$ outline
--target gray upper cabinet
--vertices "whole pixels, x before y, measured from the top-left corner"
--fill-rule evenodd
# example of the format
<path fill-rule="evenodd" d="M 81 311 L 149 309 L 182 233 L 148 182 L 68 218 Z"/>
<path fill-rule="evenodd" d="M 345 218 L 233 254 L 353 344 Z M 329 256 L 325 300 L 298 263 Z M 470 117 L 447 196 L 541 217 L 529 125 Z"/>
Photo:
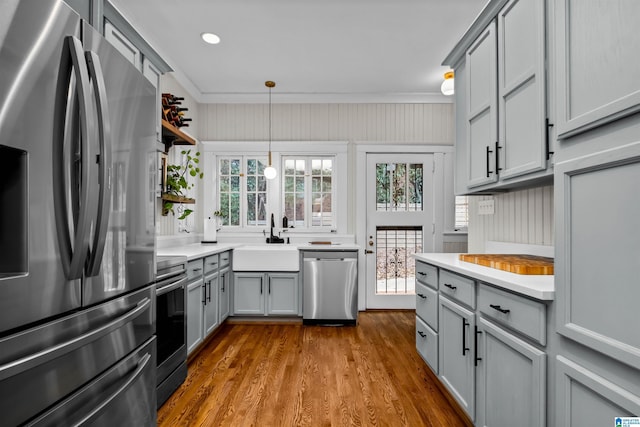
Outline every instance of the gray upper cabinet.
<path fill-rule="evenodd" d="M 543 1 L 535 0 L 511 0 L 498 14 L 498 63 L 499 121 L 498 143 L 499 173 L 500 179 L 508 179 L 525 174 L 546 169 L 547 160 L 545 74 L 545 10 Z"/>
<path fill-rule="evenodd" d="M 162 74 L 159 68 L 150 61 L 147 57 L 143 57 L 142 64 L 142 71 L 144 76 L 153 84 L 156 89 L 156 111 L 161 112 L 161 100 L 160 81 L 160 77 Z M 162 132 L 161 115 L 156 113 L 156 139 L 158 142 L 162 142 Z"/>
<path fill-rule="evenodd" d="M 640 181 L 640 141 L 560 163 L 555 170 L 556 252 L 557 331 L 564 336 L 585 345 L 637 369 L 640 367 L 640 334 L 638 330 L 638 302 L 640 298 L 637 269 L 640 258 L 640 240 L 637 233 L 640 228 L 640 200 L 637 195 Z"/>
<path fill-rule="evenodd" d="M 112 24 L 108 21 L 105 21 L 104 29 L 106 41 L 108 41 L 139 70 L 141 70 L 142 64 L 142 55 L 140 50 L 122 33 Z"/>
<path fill-rule="evenodd" d="M 550 167 L 551 141 L 548 135 L 546 52 L 547 40 L 547 15 L 546 2 L 538 0 L 494 0 L 489 2 L 477 19 L 443 63 L 455 68 L 456 94 L 456 194 L 469 194 L 522 187 L 550 182 L 553 177 Z"/>
<path fill-rule="evenodd" d="M 640 3 L 636 0 L 609 0 L 595 1 L 573 0 L 560 0 L 553 2 L 556 8 L 555 59 L 557 84 L 556 99 L 557 118 L 556 122 L 558 138 L 566 138 L 628 115 L 640 110 L 640 60 L 638 54 L 640 43 L 640 34 L 637 29 L 640 15 Z"/>
<path fill-rule="evenodd" d="M 496 29 L 495 22 L 492 22 L 469 49 L 466 54 L 467 123 L 468 160 L 468 187 L 474 187 L 497 181 L 496 158 L 495 151 L 497 147 L 497 95 L 496 86 L 497 82 L 496 55 Z"/>

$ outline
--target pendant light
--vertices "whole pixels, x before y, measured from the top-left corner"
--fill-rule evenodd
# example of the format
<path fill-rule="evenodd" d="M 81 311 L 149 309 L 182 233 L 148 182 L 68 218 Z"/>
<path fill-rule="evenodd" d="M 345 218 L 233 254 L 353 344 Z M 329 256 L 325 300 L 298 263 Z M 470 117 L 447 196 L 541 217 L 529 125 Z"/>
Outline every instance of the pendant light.
<path fill-rule="evenodd" d="M 271 152 L 272 132 L 272 126 L 271 113 L 272 109 L 271 94 L 271 90 L 276 84 L 272 81 L 266 81 L 265 86 L 269 88 L 269 114 L 268 118 L 269 124 L 269 142 L 268 161 L 268 165 L 264 172 L 265 177 L 270 180 L 276 178 L 277 174 L 277 170 L 272 166 L 272 156 Z"/>

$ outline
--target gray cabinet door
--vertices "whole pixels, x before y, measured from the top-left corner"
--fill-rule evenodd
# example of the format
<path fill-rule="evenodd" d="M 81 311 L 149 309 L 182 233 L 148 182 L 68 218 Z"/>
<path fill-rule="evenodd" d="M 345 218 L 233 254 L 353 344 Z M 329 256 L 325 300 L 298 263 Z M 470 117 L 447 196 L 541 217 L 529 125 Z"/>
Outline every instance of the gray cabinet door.
<path fill-rule="evenodd" d="M 543 352 L 486 320 L 481 318 L 478 322 L 477 375 L 477 386 L 476 390 L 477 414 L 476 425 L 494 427 L 519 425 L 534 427 L 546 426 L 546 356 Z"/>
<path fill-rule="evenodd" d="M 468 188 L 496 182 L 498 175 L 496 168 L 497 128 L 497 77 L 496 26 L 494 21 L 487 28 L 477 39 L 468 50 L 465 58 L 466 68 L 467 130 L 468 162 Z"/>
<path fill-rule="evenodd" d="M 129 61 L 139 70 L 142 70 L 142 55 L 140 50 L 122 33 L 112 24 L 108 21 L 105 20 L 104 31 L 104 38 L 108 41 Z"/>
<path fill-rule="evenodd" d="M 640 240 L 637 235 L 640 228 L 640 200 L 637 195 L 640 181 L 640 141 L 618 148 L 560 163 L 555 169 L 555 188 L 556 232 L 559 237 L 556 241 L 555 275 L 557 304 L 557 331 L 561 334 L 636 368 L 640 366 L 640 334 L 638 330 L 638 302 L 640 298 L 637 269 L 640 258 Z"/>
<path fill-rule="evenodd" d="M 216 273 L 206 277 L 204 281 L 203 294 L 203 300 L 204 310 L 203 317 L 204 337 L 208 336 L 219 324 L 218 311 L 218 287 L 219 275 Z"/>
<path fill-rule="evenodd" d="M 545 33 L 545 10 L 543 1 L 535 0 L 512 0 L 498 13 L 498 101 L 499 121 L 498 142 L 499 170 L 500 179 L 506 179 L 545 169 L 547 157 L 545 139 L 546 134 Z"/>
<path fill-rule="evenodd" d="M 219 302 L 219 323 L 221 323 L 229 316 L 230 300 L 230 285 L 231 273 L 229 268 L 225 268 L 220 271 L 219 276 L 219 296 L 218 294 Z"/>
<path fill-rule="evenodd" d="M 234 314 L 239 315 L 264 315 L 265 311 L 265 275 L 262 273 L 240 273 L 236 272 L 234 275 Z"/>
<path fill-rule="evenodd" d="M 299 286 L 297 273 L 269 273 L 267 276 L 267 287 L 268 301 L 267 314 L 272 315 L 298 315 L 298 301 L 299 303 L 298 292 Z"/>
<path fill-rule="evenodd" d="M 473 421 L 475 416 L 475 372 L 474 359 L 475 351 L 474 344 L 475 318 L 474 313 L 440 295 L 439 300 L 439 355 L 438 359 L 440 379 Z"/>
<path fill-rule="evenodd" d="M 187 287 L 187 349 L 189 353 L 200 344 L 203 338 L 203 304 L 202 300 L 203 294 L 203 280 L 201 278 L 189 283 Z"/>
<path fill-rule="evenodd" d="M 573 0 L 558 0 L 550 3 L 555 6 L 556 28 L 554 39 L 557 88 L 556 102 L 558 138 L 565 138 L 636 112 L 640 110 L 640 59 L 638 53 L 640 34 L 637 29 L 640 12 L 640 2 L 633 0 L 609 0 L 595 1 Z"/>
<path fill-rule="evenodd" d="M 612 426 L 623 425 L 613 422 L 618 417 L 631 417 L 640 415 L 640 396 L 634 394 L 603 377 L 598 375 L 581 365 L 563 356 L 557 356 L 556 363 L 556 391 L 557 395 L 556 426 L 560 427 L 579 426 Z"/>

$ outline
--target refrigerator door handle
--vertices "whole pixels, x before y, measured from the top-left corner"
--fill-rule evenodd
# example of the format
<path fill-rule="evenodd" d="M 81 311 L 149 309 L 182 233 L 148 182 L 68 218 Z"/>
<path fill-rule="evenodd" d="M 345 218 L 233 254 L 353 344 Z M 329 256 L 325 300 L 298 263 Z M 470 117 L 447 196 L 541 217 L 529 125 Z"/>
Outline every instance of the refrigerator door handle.
<path fill-rule="evenodd" d="M 98 183 L 100 189 L 99 193 L 96 229 L 92 246 L 89 254 L 90 258 L 87 270 L 87 276 L 95 276 L 99 273 L 104 252 L 109 216 L 111 208 L 111 196 L 112 192 L 111 181 L 112 150 L 110 120 L 107 103 L 106 89 L 102 69 L 99 58 L 94 52 L 88 50 L 85 54 L 90 78 L 93 84 L 97 108 L 99 147 L 100 153 L 98 157 L 99 168 Z"/>
<path fill-rule="evenodd" d="M 94 409 L 85 417 L 75 425 L 88 425 L 100 415 L 108 406 L 113 401 L 127 390 L 141 375 L 144 371 L 151 358 L 151 354 L 147 353 L 138 361 L 137 367 L 122 385 Z"/>
<path fill-rule="evenodd" d="M 0 382 L 34 367 L 40 365 L 86 345 L 91 342 L 100 338 L 130 322 L 135 318 L 151 307 L 151 300 L 147 296 L 137 304 L 134 308 L 123 315 L 102 326 L 87 333 L 46 349 L 0 366 Z"/>
<path fill-rule="evenodd" d="M 93 180 L 92 154 L 89 139 L 93 132 L 92 122 L 88 119 L 94 111 L 88 97 L 90 92 L 89 79 L 80 40 L 73 36 L 67 36 L 64 40 L 56 98 L 55 119 L 54 124 L 53 189 L 55 218 L 62 265 L 66 276 L 70 280 L 81 278 L 88 250 L 91 225 L 95 215 L 95 205 L 90 203 L 92 187 L 89 183 Z M 72 153 L 69 165 L 65 157 L 66 130 L 70 132 L 74 128 L 66 121 L 75 114 L 68 115 L 69 109 L 74 107 L 68 104 L 69 99 L 77 98 L 79 106 L 80 138 L 82 143 L 80 156 L 76 159 L 77 152 Z M 66 177 L 76 172 L 72 165 L 80 159 L 80 171 L 78 211 L 69 213 L 69 204 L 74 211 L 74 203 L 67 203 L 67 197 L 74 197 L 74 189 L 67 189 L 68 184 Z M 71 223 L 75 225 L 73 243 L 70 234 Z M 75 88 L 71 87 L 72 73 L 75 77 Z"/>

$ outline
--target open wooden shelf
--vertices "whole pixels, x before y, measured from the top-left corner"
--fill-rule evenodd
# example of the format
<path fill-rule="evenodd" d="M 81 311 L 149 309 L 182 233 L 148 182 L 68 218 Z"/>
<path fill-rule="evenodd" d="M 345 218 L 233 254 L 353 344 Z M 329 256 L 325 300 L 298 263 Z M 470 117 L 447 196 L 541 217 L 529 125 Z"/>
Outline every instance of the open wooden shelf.
<path fill-rule="evenodd" d="M 162 193 L 161 197 L 163 204 L 162 215 L 165 216 L 168 214 L 168 210 L 164 209 L 164 202 L 178 203 L 187 204 L 195 204 L 196 200 L 193 198 L 189 198 L 182 196 L 178 196 L 171 194 L 166 193 Z"/>
<path fill-rule="evenodd" d="M 165 151 L 168 152 L 169 148 L 173 145 L 196 145 L 195 139 L 181 131 L 166 120 L 162 119 L 162 138 L 165 145 Z"/>

